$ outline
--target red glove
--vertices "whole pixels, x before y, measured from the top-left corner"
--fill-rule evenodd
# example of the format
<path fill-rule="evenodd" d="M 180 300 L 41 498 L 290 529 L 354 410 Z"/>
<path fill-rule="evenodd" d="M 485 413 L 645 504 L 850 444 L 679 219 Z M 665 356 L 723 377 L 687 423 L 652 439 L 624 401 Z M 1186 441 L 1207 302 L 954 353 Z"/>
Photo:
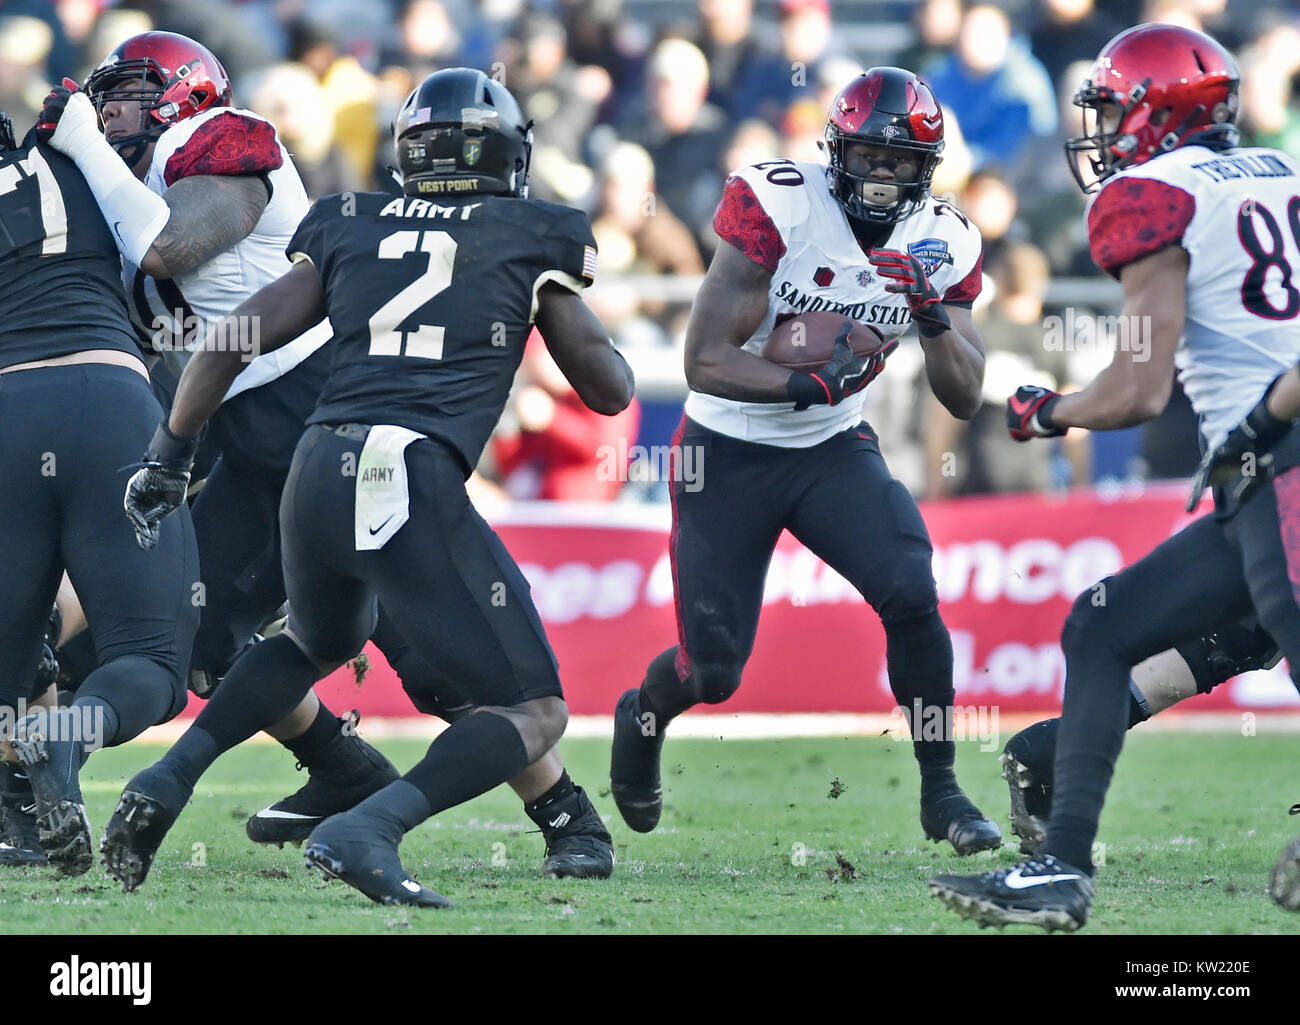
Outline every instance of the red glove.
<path fill-rule="evenodd" d="M 1062 436 L 1066 434 L 1066 429 L 1058 426 L 1051 420 L 1050 411 L 1060 398 L 1060 394 L 1040 386 L 1026 385 L 1018 388 L 1014 396 L 1009 398 L 1007 404 L 1007 423 L 1012 439 L 1023 443 L 1032 439 Z"/>
<path fill-rule="evenodd" d="M 927 337 L 935 337 L 951 329 L 951 322 L 943 307 L 940 294 L 928 280 L 923 266 L 916 256 L 896 250 L 874 249 L 868 253 L 869 262 L 885 277 L 893 279 L 898 283 L 885 286 L 885 290 L 905 296 L 920 333 Z"/>

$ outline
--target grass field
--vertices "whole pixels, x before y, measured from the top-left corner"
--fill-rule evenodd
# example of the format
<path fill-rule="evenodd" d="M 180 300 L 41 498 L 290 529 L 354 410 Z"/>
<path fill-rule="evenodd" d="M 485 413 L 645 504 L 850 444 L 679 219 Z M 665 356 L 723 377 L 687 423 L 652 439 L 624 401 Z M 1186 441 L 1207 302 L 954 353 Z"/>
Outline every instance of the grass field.
<path fill-rule="evenodd" d="M 665 752 L 666 815 L 656 833 L 638 836 L 623 826 L 607 793 L 608 742 L 568 740 L 561 747 L 574 779 L 590 788 L 614 835 L 620 863 L 609 881 L 555 881 L 540 877 L 542 843 L 514 795 L 504 788 L 438 817 L 407 838 L 401 853 L 411 872 L 457 902 L 454 911 L 422 912 L 380 907 L 340 883 L 326 885 L 304 868 L 299 850 L 256 847 L 245 838 L 242 819 L 302 782 L 285 752 L 268 744 L 247 745 L 218 762 L 167 839 L 144 887 L 125 895 L 98 865 L 82 878 L 62 880 L 49 869 L 7 870 L 0 876 L 0 911 L 10 933 L 644 933 L 977 933 L 928 896 L 926 882 L 932 873 L 952 869 L 977 871 L 1018 861 L 1014 845 L 963 860 L 922 838 L 917 820 L 917 777 L 909 746 L 887 738 L 722 741 L 669 739 Z M 1107 853 L 1088 933 L 1300 933 L 1300 915 L 1277 908 L 1266 896 L 1267 875 L 1281 849 L 1300 829 L 1285 810 L 1300 797 L 1294 770 L 1296 737 L 1138 732 L 1129 738 L 1100 830 Z M 127 776 L 159 755 L 161 747 L 133 745 L 95 755 L 82 778 L 97 840 Z M 994 754 L 959 743 L 959 770 L 971 796 L 1008 831 L 1006 794 Z M 404 769 L 425 750 L 422 742 L 391 740 L 380 745 Z"/>

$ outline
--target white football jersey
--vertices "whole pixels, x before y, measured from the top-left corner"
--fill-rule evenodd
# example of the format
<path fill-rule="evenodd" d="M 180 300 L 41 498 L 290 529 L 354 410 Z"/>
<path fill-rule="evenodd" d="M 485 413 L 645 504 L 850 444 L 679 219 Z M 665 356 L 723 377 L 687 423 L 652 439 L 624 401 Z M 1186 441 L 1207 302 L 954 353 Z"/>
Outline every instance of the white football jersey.
<path fill-rule="evenodd" d="M 144 184 L 160 196 L 182 178 L 195 175 L 266 173 L 272 191 L 267 205 L 250 235 L 196 268 L 175 278 L 157 281 L 126 261 L 124 276 L 133 317 L 150 338 L 164 337 L 161 357 L 179 376 L 191 353 L 170 343 L 182 339 L 193 348 L 202 343 L 206 330 L 263 287 L 292 269 L 284 250 L 311 205 L 291 158 L 266 118 L 245 109 L 215 107 L 170 126 L 158 139 Z M 333 336 L 328 319 L 277 351 L 253 358 L 231 385 L 226 398 L 274 380 L 302 362 Z"/>
<path fill-rule="evenodd" d="M 837 312 L 874 328 L 888 341 L 904 333 L 912 322 L 906 298 L 884 288 L 894 282 L 875 271 L 850 227 L 847 216 L 830 191 L 828 167 L 820 163 L 773 160 L 739 170 L 729 177 L 713 225 L 721 238 L 773 272 L 766 316 L 742 349 L 757 354 L 777 322 L 794 315 L 822 311 Z M 785 447 L 807 447 L 820 443 L 861 421 L 865 390 L 834 406 L 818 405 L 796 412 L 792 402 L 762 403 L 744 402 L 692 391 L 685 405 L 686 415 L 709 429 L 740 439 Z M 953 206 L 932 196 L 916 214 L 898 223 L 881 247 L 915 253 L 945 302 L 969 304 L 980 292 L 982 252 L 979 230 Z"/>
<path fill-rule="evenodd" d="M 1201 421 L 1202 434 L 1208 446 L 1217 446 L 1255 404 L 1273 379 L 1300 359 L 1300 184 L 1300 163 L 1285 153 L 1267 148 L 1241 148 L 1219 151 L 1190 145 L 1114 175 L 1092 201 L 1088 211 L 1089 239 L 1095 261 L 1116 277 L 1124 265 L 1174 243 L 1189 252 L 1185 330 L 1174 357 L 1180 381 Z"/>

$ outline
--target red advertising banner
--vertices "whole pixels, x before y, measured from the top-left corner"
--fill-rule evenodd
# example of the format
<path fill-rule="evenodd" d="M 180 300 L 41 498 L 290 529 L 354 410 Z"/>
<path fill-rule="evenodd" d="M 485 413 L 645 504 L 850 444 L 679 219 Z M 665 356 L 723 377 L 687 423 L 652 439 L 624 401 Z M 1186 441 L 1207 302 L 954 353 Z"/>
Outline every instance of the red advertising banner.
<path fill-rule="evenodd" d="M 1062 495 L 1011 495 L 921 504 L 935 546 L 934 567 L 943 616 L 953 636 L 958 704 L 998 706 L 1008 713 L 1059 709 L 1065 673 L 1059 634 L 1075 596 L 1107 575 L 1136 560 L 1192 519 L 1183 511 L 1186 486 L 1170 485 L 1108 495 L 1089 490 Z M 668 509 L 655 507 L 521 503 L 488 515 L 526 576 L 557 657 L 571 714 L 610 714 L 620 692 L 641 682 L 647 662 L 677 639 L 668 548 Z M 885 675 L 885 638 L 875 614 L 850 585 L 788 535 L 783 535 L 770 567 L 757 641 L 740 690 L 719 712 L 888 712 L 894 706 Z M 354 707 L 369 715 L 400 716 L 415 714 L 390 668 L 372 647 L 366 648 L 373 668 L 359 689 L 350 670 L 341 670 L 322 683 L 321 695 L 338 710 Z M 1185 706 L 1190 710 L 1281 709 L 1300 705 L 1283 665 L 1271 672 L 1248 674 Z M 832 637 L 836 644 L 807 644 L 808 639 Z"/>

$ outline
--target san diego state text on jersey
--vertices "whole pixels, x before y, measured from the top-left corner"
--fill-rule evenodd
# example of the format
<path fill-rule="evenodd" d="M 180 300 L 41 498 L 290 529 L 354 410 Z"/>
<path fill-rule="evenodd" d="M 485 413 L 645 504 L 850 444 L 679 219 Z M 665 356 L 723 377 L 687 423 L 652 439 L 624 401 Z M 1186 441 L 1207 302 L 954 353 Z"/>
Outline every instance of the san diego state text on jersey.
<path fill-rule="evenodd" d="M 127 313 L 117 248 L 91 191 L 72 161 L 29 136 L 18 150 L 0 152 L 0 367 L 61 356 L 88 349 L 111 349 L 139 354 Z"/>
<path fill-rule="evenodd" d="M 573 209 L 539 201 L 487 196 L 439 202 L 366 192 L 321 198 L 302 223 L 287 250 L 292 259 L 310 258 L 320 274 L 336 341 L 330 376 L 310 423 L 395 424 L 448 442 L 458 454 L 468 476 L 503 410 L 537 308 L 539 288 L 550 281 L 580 293 L 594 275 L 595 244 L 586 214 Z"/>

